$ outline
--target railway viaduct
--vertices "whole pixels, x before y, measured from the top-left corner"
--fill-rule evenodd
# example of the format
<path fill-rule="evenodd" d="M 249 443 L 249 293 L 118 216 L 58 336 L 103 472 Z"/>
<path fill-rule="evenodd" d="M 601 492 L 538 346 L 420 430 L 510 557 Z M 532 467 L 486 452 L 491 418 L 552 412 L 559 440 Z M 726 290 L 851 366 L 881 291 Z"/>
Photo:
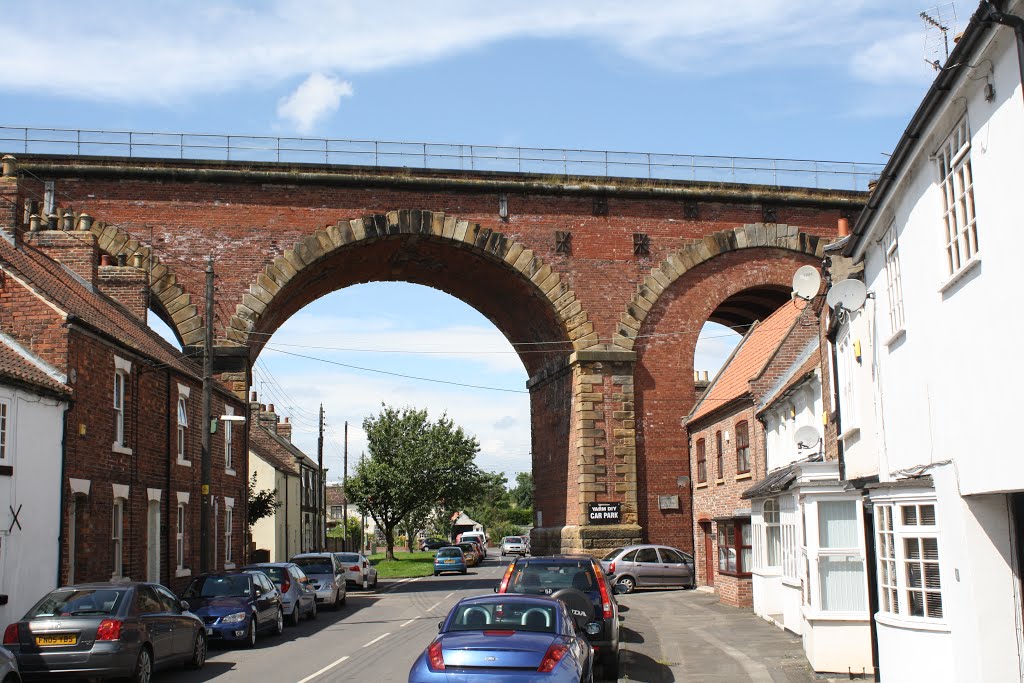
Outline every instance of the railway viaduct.
<path fill-rule="evenodd" d="M 65 231 L 147 273 L 151 294 L 150 310 L 171 325 L 186 349 L 204 344 L 203 276 L 207 255 L 213 255 L 216 273 L 215 353 L 218 376 L 243 396 L 249 384 L 251 366 L 274 331 L 310 301 L 346 286 L 373 281 L 405 281 L 440 289 L 481 311 L 514 344 L 529 375 L 537 527 L 533 539 L 536 551 L 599 550 L 642 539 L 692 550 L 688 447 L 680 422 L 695 402 L 694 351 L 699 329 L 709 320 L 740 328 L 764 317 L 789 297 L 791 278 L 798 266 L 818 264 L 840 218 L 857 214 L 866 197 L 862 192 L 711 182 L 267 162 L 198 161 L 85 156 L 20 154 L 4 159 L 6 209 L 27 232 Z M 619 524 L 590 525 L 587 502 L 618 502 L 623 514 Z M 53 216 L 32 219 L 50 201 Z"/>

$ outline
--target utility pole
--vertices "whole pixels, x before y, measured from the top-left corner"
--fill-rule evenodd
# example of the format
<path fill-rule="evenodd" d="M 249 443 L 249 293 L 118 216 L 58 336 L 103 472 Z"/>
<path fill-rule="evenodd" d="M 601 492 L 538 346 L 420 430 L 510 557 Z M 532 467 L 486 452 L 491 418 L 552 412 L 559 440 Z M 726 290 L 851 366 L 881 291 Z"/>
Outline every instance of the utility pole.
<path fill-rule="evenodd" d="M 318 512 L 318 520 L 317 533 L 319 537 L 321 550 L 326 550 L 326 526 L 324 514 L 325 496 L 325 483 L 323 467 L 324 420 L 324 412 L 323 405 L 321 402 L 319 412 L 318 454 L 317 497 L 319 499 Z"/>
<path fill-rule="evenodd" d="M 200 518 L 200 573 L 206 573 L 211 569 L 210 542 L 211 513 L 210 508 L 211 454 L 212 396 L 213 348 L 214 280 L 213 259 L 211 254 L 207 260 L 205 290 L 205 335 L 203 353 L 201 440 L 201 495 Z"/>
<path fill-rule="evenodd" d="M 361 543 L 363 546 L 363 550 L 368 549 L 369 545 L 366 541 L 366 517 L 365 510 L 363 510 L 361 520 L 361 531 L 360 533 Z M 360 466 L 362 467 L 365 462 L 365 452 L 362 452 L 361 455 Z"/>
<path fill-rule="evenodd" d="M 344 439 L 343 462 L 343 535 L 344 549 L 351 552 L 347 530 L 348 497 L 347 486 L 348 456 L 348 423 L 346 419 L 344 426 Z"/>

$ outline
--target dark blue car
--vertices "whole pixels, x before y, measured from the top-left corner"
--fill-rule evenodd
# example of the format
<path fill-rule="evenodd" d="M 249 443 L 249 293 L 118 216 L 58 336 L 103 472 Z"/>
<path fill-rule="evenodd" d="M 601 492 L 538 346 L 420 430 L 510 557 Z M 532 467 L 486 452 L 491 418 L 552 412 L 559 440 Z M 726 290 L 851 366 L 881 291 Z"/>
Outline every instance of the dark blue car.
<path fill-rule="evenodd" d="M 255 645 L 258 631 L 268 630 L 274 634 L 281 634 L 284 628 L 284 614 L 280 592 L 263 572 L 255 570 L 204 574 L 195 578 L 181 596 L 188 602 L 191 611 L 203 620 L 208 638 L 243 642 L 250 647 Z"/>

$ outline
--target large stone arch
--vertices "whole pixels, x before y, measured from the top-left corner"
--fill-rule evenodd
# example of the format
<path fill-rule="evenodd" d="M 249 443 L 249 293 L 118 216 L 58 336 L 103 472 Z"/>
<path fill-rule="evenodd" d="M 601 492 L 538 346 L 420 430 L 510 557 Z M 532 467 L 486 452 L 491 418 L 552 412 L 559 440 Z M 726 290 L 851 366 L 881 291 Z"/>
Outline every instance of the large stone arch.
<path fill-rule="evenodd" d="M 824 253 L 825 240 L 821 237 L 800 231 L 797 227 L 781 224 L 754 223 L 728 230 L 716 232 L 686 244 L 675 253 L 670 255 L 637 286 L 637 291 L 621 316 L 617 329 L 612 339 L 614 345 L 623 349 L 632 350 L 644 321 L 652 308 L 670 285 L 690 270 L 722 254 L 744 249 L 773 247 L 811 256 L 821 257 Z"/>
<path fill-rule="evenodd" d="M 453 248 L 468 249 L 491 262 L 500 264 L 512 274 L 527 283 L 532 291 L 546 302 L 563 335 L 571 344 L 566 353 L 586 349 L 598 344 L 598 335 L 585 310 L 566 280 L 524 244 L 498 231 L 441 212 L 413 209 L 404 209 L 347 220 L 317 230 L 266 265 L 244 294 L 226 328 L 227 344 L 247 347 L 257 354 L 268 332 L 260 326 L 265 314 L 274 307 L 283 290 L 305 271 L 316 268 L 321 261 L 342 249 L 405 235 L 448 244 Z"/>

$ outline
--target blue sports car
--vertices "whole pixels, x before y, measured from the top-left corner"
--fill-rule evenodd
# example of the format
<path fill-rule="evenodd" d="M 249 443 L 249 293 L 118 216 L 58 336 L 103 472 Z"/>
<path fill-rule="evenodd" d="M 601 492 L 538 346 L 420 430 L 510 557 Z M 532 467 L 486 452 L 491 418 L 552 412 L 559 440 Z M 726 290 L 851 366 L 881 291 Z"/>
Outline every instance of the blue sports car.
<path fill-rule="evenodd" d="M 544 596 L 497 594 L 463 599 L 457 603 L 439 627 L 439 634 L 414 663 L 409 674 L 409 683 L 530 683 L 593 683 L 593 650 L 586 637 L 561 600 Z M 581 628 L 597 628 L 599 624 L 585 624 Z"/>

